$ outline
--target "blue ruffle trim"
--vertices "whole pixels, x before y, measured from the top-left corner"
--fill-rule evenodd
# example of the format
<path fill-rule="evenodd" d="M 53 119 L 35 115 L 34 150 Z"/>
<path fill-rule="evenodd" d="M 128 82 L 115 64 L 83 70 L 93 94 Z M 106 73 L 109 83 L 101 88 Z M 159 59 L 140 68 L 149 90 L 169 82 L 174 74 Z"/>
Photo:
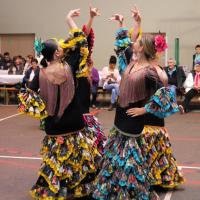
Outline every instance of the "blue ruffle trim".
<path fill-rule="evenodd" d="M 156 116 L 160 118 L 164 118 L 169 116 L 175 113 L 179 112 L 179 108 L 176 101 L 176 96 L 174 92 L 168 87 L 163 87 L 159 89 L 158 89 L 154 95 L 151 98 L 148 104 L 145 105 L 145 108 L 148 113 L 151 113 Z"/>

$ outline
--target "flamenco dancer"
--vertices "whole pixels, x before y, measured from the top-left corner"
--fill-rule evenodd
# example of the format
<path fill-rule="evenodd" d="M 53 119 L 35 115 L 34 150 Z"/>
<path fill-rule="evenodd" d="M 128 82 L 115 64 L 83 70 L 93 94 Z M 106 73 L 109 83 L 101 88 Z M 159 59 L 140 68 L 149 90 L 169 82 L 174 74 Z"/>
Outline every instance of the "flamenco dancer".
<path fill-rule="evenodd" d="M 167 87 L 168 80 L 165 72 L 162 67 L 158 65 L 159 58 L 165 50 L 167 46 L 165 40 L 161 35 L 157 35 L 154 40 L 156 47 L 149 56 L 151 57 L 151 64 L 155 69 L 158 75 L 161 82 L 161 86 L 166 86 L 161 91 L 157 92 L 151 100 L 154 101 L 155 98 L 157 103 L 158 104 L 162 105 L 165 100 L 169 103 L 167 105 L 159 108 L 158 107 L 154 108 L 149 104 L 142 108 L 132 108 L 127 111 L 128 115 L 133 117 L 137 116 L 144 115 L 145 119 L 145 125 L 144 129 L 142 133 L 141 141 L 139 143 L 144 157 L 147 158 L 147 162 L 150 167 L 150 172 L 149 174 L 152 187 L 156 185 L 166 188 L 174 188 L 183 183 L 184 179 L 181 173 L 178 169 L 177 165 L 176 160 L 172 152 L 171 144 L 169 139 L 169 135 L 165 126 L 164 118 L 173 114 L 179 111 L 182 113 L 184 112 L 182 106 L 174 107 L 176 103 L 176 98 L 173 93 Z M 123 55 L 121 59 L 125 60 L 127 62 L 121 62 L 121 69 L 125 69 L 127 65 L 125 64 L 128 62 L 135 62 L 130 60 L 132 52 L 130 50 L 128 55 L 127 53 L 127 49 L 130 48 L 126 41 L 130 44 L 131 39 L 126 30 L 120 29 L 117 34 L 115 45 L 116 45 L 120 56 Z M 135 20 L 136 28 L 134 30 L 138 31 L 137 27 L 140 27 L 141 22 L 141 18 L 138 9 L 134 7 L 133 14 Z M 124 18 L 120 15 L 115 15 L 115 18 L 112 20 L 117 20 L 122 27 L 122 22 L 119 20 Z M 136 59 L 140 57 L 140 52 L 134 52 Z M 140 32 L 133 34 L 136 35 L 140 35 Z"/>
<path fill-rule="evenodd" d="M 159 86 L 159 78 L 153 66 L 151 66 L 151 60 L 148 56 L 152 52 L 155 47 L 154 41 L 154 37 L 150 35 L 146 36 L 142 36 L 141 40 L 136 41 L 133 46 L 135 51 L 140 52 L 140 56 L 135 64 L 130 63 L 123 74 L 120 87 L 120 93 L 115 115 L 114 125 L 105 147 L 102 168 L 96 179 L 96 189 L 92 195 L 96 199 L 126 200 L 131 199 L 143 200 L 154 199 L 158 199 L 158 196 L 154 193 L 150 191 L 150 183 L 148 179 L 149 168 L 140 148 L 139 143 L 142 137 L 142 131 L 144 127 L 144 115 L 133 117 L 127 115 L 127 111 L 131 108 L 139 107 L 143 107 L 147 101 L 155 92 Z M 150 44 L 154 44 L 151 47 Z"/>
<path fill-rule="evenodd" d="M 42 158 L 42 163 L 39 172 L 38 180 L 31 190 L 31 194 L 33 198 L 38 200 L 45 199 L 51 199 L 55 200 L 64 199 L 74 199 L 78 198 L 89 199 L 93 188 L 93 181 L 100 166 L 101 155 L 93 144 L 93 139 L 85 128 L 79 101 L 79 96 L 76 89 L 76 78 L 77 72 L 84 68 L 88 54 L 87 43 L 85 35 L 77 26 L 72 17 L 80 16 L 80 10 L 76 9 L 69 12 L 66 18 L 70 31 L 70 38 L 61 42 L 61 46 L 54 38 L 41 43 L 41 52 L 44 57 L 43 64 L 46 62 L 47 67 L 41 70 L 38 76 L 35 76 L 28 90 L 30 94 L 21 94 L 21 109 L 28 113 L 32 107 L 34 115 L 39 115 L 45 117 L 45 129 L 46 135 L 43 140 L 43 145 L 41 150 Z M 41 99 L 34 91 L 38 90 L 39 87 Z M 44 111 L 46 106 L 47 113 Z M 62 60 L 64 55 L 65 61 Z"/>

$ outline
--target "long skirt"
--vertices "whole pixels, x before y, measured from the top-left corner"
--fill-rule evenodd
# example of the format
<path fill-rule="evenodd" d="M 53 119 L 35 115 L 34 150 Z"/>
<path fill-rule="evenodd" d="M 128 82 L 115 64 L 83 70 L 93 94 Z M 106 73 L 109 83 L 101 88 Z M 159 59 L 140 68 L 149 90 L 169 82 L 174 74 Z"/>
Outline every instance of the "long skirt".
<path fill-rule="evenodd" d="M 88 134 L 85 129 L 63 136 L 52 136 L 46 135 L 43 141 L 43 145 L 41 150 L 42 158 L 42 163 L 39 172 L 39 177 L 36 183 L 32 188 L 30 192 L 33 198 L 39 200 L 59 200 L 72 199 L 86 196 L 90 194 L 93 190 L 93 182 L 97 174 L 99 169 L 102 156 L 98 151 L 96 146 L 93 145 L 93 138 L 87 136 Z"/>
<path fill-rule="evenodd" d="M 137 200 L 142 200 L 157 199 L 157 195 L 153 195 L 150 191 L 150 184 L 148 180 L 148 166 L 144 164 L 146 163 L 139 146 L 137 140 L 139 139 L 135 137 L 124 136 L 120 131 L 113 128 L 109 137 L 107 143 L 105 147 L 101 170 L 96 179 L 95 184 L 96 189 L 93 194 L 93 198 L 101 200 L 128 200 L 132 199 Z"/>
<path fill-rule="evenodd" d="M 173 188 L 184 182 L 184 180 L 183 176 L 179 170 L 178 169 L 176 160 L 174 156 L 173 156 L 171 144 L 168 135 L 166 128 L 157 126 L 145 126 L 143 130 L 142 137 L 139 138 L 138 143 L 142 152 L 143 157 L 145 157 L 147 163 L 150 167 L 149 175 L 150 179 L 151 185 L 158 185 L 165 188 Z"/>

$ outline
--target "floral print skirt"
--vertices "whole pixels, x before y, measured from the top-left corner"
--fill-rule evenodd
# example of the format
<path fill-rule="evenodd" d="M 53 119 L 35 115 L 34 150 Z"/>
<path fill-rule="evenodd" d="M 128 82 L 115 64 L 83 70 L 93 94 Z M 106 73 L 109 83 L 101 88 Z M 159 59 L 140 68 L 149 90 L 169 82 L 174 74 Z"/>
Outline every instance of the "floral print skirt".
<path fill-rule="evenodd" d="M 89 133 L 90 138 L 85 130 L 85 129 L 68 135 L 62 136 L 52 136 L 46 135 L 43 141 L 43 145 L 41 150 L 42 158 L 42 163 L 39 172 L 39 177 L 36 183 L 32 188 L 30 192 L 33 198 L 39 200 L 61 200 L 77 198 L 86 196 L 90 194 L 93 190 L 93 182 L 100 167 L 100 163 L 102 158 L 101 153 L 99 153 L 97 147 L 93 145 L 93 139 Z"/>

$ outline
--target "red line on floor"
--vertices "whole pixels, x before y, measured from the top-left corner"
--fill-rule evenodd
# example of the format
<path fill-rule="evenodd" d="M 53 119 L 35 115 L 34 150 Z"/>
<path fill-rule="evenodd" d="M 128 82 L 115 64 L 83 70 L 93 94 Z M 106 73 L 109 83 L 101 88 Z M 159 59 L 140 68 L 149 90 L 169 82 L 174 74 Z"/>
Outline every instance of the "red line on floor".
<path fill-rule="evenodd" d="M 16 154 L 20 151 L 14 150 L 7 150 L 7 152 L 12 154 Z"/>
<path fill-rule="evenodd" d="M 26 164 L 19 163 L 14 161 L 0 160 L 0 162 L 1 164 L 10 165 L 16 166 L 24 168 L 38 169 L 38 166 L 34 165 Z"/>
<path fill-rule="evenodd" d="M 27 157 L 32 157 L 33 155 L 33 153 L 23 152 L 19 155 L 21 155 Z"/>
<path fill-rule="evenodd" d="M 185 168 L 181 169 L 181 173 L 182 172 L 185 174 L 191 173 L 195 173 L 198 172 L 194 169 L 183 169 Z"/>
<path fill-rule="evenodd" d="M 32 156 L 36 156 L 36 154 L 34 154 L 31 152 L 24 152 L 19 149 L 15 149 L 5 148 L 0 148 L 0 152 L 4 152 L 2 153 L 7 154 L 5 153 L 18 155 L 22 156 L 20 155 L 31 157 Z"/>
<path fill-rule="evenodd" d="M 185 185 L 200 185 L 200 181 L 186 181 Z"/>
<path fill-rule="evenodd" d="M 90 111 L 90 114 L 95 115 L 99 113 L 100 112 L 102 111 L 99 109 L 95 110 Z"/>

